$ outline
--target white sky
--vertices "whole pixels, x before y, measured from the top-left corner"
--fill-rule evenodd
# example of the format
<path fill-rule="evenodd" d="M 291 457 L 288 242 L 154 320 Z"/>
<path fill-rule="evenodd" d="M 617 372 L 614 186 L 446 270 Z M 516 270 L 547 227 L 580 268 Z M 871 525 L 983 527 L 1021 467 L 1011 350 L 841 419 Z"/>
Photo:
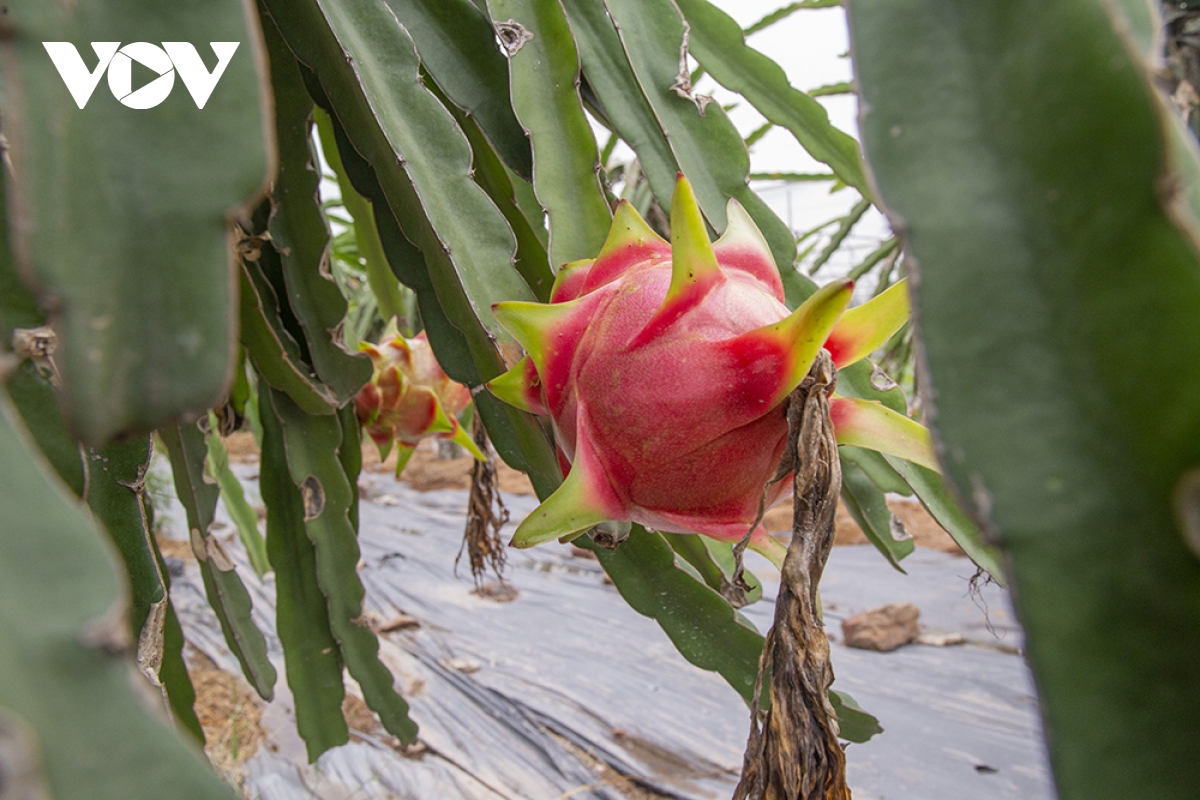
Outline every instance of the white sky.
<path fill-rule="evenodd" d="M 748 38 L 748 44 L 776 61 L 784 69 L 792 86 L 804 90 L 852 79 L 847 26 L 843 7 L 799 11 Z M 849 211 L 859 198 L 853 188 L 830 194 L 828 183 L 795 183 L 761 182 L 753 187 L 796 232 L 805 231 Z M 825 172 L 829 169 L 809 156 L 786 129 L 774 128 L 751 151 L 752 172 Z M 828 279 L 844 273 L 872 251 L 889 233 L 885 219 L 871 208 L 818 279 Z M 788 4 L 786 0 L 711 0 L 746 28 L 776 9 Z M 852 94 L 817 98 L 829 113 L 832 124 L 858 139 L 857 100 Z M 729 114 L 744 137 L 766 121 L 747 103 L 743 102 Z M 709 79 L 701 80 L 698 91 L 710 93 L 727 105 L 733 98 Z"/>

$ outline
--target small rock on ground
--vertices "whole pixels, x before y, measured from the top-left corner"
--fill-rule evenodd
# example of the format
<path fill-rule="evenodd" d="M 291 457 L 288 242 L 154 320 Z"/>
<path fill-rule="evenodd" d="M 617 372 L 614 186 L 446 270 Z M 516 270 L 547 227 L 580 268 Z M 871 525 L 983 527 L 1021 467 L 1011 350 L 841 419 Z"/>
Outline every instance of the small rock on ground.
<path fill-rule="evenodd" d="M 851 616 L 841 622 L 845 645 L 849 647 L 885 652 L 893 650 L 916 639 L 919 633 L 917 621 L 920 611 L 913 603 L 901 602 L 877 607 Z"/>

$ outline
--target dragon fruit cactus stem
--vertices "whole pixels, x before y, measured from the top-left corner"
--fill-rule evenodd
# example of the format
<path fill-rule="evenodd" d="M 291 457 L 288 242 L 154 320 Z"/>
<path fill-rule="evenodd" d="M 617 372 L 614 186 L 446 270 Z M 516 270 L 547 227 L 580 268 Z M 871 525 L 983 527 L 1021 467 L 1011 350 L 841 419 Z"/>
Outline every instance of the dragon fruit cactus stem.
<path fill-rule="evenodd" d="M 609 237 L 596 259 L 569 263 L 558 272 L 550 303 L 506 302 L 493 306 L 496 318 L 525 349 L 527 356 L 487 386 L 498 397 L 526 411 L 550 417 L 567 478 L 517 529 L 512 544 L 524 547 L 585 531 L 606 520 L 636 522 L 660 531 L 701 534 L 726 542 L 741 540 L 758 518 L 760 499 L 784 452 L 787 428 L 783 401 L 804 377 L 822 346 L 829 350 L 839 368 L 862 358 L 886 341 L 908 318 L 904 286 L 894 286 L 868 303 L 846 312 L 854 284 L 843 279 L 821 288 L 793 313 L 784 305 L 780 276 L 764 238 L 740 203 L 729 201 L 727 231 L 713 244 L 689 182 L 680 175 L 672 202 L 670 243 L 658 236 L 625 200 L 618 205 Z M 927 432 L 917 423 L 874 402 L 836 396 L 830 411 L 841 443 L 867 446 L 935 468 Z M 780 564 L 786 549 L 757 525 L 750 546 Z M 788 479 L 767 488 L 768 506 L 791 487 Z"/>
<path fill-rule="evenodd" d="M 481 462 L 485 458 L 457 418 L 470 402 L 470 390 L 448 377 L 437 362 L 424 333 L 408 340 L 397 333 L 392 322 L 379 345 L 364 343 L 359 346 L 372 358 L 374 372 L 371 380 L 355 397 L 357 418 L 379 449 L 381 460 L 386 458 L 395 442 L 398 452 L 396 474 L 401 473 L 421 439 L 436 437 L 456 442 Z"/>

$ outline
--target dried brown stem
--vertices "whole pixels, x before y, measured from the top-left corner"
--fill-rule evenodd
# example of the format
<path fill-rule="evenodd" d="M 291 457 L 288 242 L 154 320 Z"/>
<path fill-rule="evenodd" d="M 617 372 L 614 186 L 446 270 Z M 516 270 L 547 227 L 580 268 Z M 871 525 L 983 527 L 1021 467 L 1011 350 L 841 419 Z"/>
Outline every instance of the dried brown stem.
<path fill-rule="evenodd" d="M 817 588 L 834 539 L 834 521 L 842 479 L 835 435 L 829 413 L 829 399 L 836 381 L 836 371 L 827 353 L 823 350 L 807 376 L 790 397 L 788 406 L 789 440 L 783 463 L 794 469 L 794 501 L 793 534 L 783 566 L 774 624 L 766 639 L 756 696 L 761 698 L 763 675 L 770 675 L 769 709 L 754 708 L 741 779 L 733 800 L 843 800 L 851 797 L 845 778 L 845 756 L 838 738 L 838 719 L 827 698 L 833 678 L 829 647 L 818 608 Z"/>
<path fill-rule="evenodd" d="M 503 585 L 503 572 L 506 556 L 500 533 L 502 526 L 509 521 L 509 514 L 502 501 L 498 485 L 496 466 L 491 453 L 485 430 L 477 412 L 472 431 L 475 443 L 486 457 L 485 461 L 476 461 L 473 466 L 471 488 L 468 505 L 468 515 L 463 544 L 458 557 L 466 550 L 476 586 L 481 586 L 486 570 L 490 568 Z"/>

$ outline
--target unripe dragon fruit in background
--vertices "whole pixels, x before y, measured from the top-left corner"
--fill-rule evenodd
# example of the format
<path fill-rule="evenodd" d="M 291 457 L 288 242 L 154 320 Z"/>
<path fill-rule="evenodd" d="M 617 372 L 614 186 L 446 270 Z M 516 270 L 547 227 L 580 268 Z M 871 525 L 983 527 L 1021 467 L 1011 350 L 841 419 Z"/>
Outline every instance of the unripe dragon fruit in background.
<path fill-rule="evenodd" d="M 457 418 L 470 402 L 470 390 L 448 377 L 437 362 L 424 333 L 407 340 L 390 327 L 379 345 L 364 343 L 359 347 L 371 357 L 374 368 L 372 379 L 355 397 L 357 417 L 385 460 L 395 442 L 398 450 L 397 475 L 402 470 L 420 441 L 432 437 L 447 439 L 460 445 L 481 462 L 484 457 Z"/>
<path fill-rule="evenodd" d="M 689 183 L 680 175 L 672 202 L 670 243 L 658 236 L 626 201 L 618 205 L 608 238 L 597 258 L 565 265 L 557 276 L 550 303 L 507 302 L 494 305 L 495 318 L 526 349 L 526 357 L 487 386 L 496 396 L 522 409 L 550 417 L 567 472 L 564 483 L 518 527 L 512 543 L 522 547 L 583 531 L 607 520 L 637 522 L 659 531 L 702 534 L 726 542 L 741 540 L 758 516 L 760 499 L 783 454 L 788 431 L 783 401 L 805 376 L 823 345 L 839 368 L 863 358 L 886 341 L 909 317 L 905 288 L 900 284 L 848 312 L 853 283 L 839 280 L 820 289 L 793 313 L 786 306 L 779 274 L 764 238 L 741 205 L 730 200 L 727 231 L 713 244 Z M 876 402 L 835 396 L 830 410 L 840 443 L 869 447 L 936 469 L 925 428 Z M 785 549 L 758 526 L 750 546 L 780 564 Z M 792 488 L 790 479 L 774 483 L 765 498 L 768 506 Z"/>

